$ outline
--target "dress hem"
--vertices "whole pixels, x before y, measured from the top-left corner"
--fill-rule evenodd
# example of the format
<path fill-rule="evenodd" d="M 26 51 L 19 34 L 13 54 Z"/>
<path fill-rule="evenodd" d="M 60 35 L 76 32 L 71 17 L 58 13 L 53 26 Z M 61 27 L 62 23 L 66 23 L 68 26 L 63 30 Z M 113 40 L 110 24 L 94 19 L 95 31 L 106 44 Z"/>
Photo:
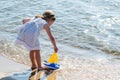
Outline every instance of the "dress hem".
<path fill-rule="evenodd" d="M 26 43 L 22 41 L 17 39 L 15 42 L 15 44 L 24 45 L 22 46 L 26 47 L 28 51 L 35 50 L 40 50 L 40 46 L 33 47 L 29 47 Z"/>

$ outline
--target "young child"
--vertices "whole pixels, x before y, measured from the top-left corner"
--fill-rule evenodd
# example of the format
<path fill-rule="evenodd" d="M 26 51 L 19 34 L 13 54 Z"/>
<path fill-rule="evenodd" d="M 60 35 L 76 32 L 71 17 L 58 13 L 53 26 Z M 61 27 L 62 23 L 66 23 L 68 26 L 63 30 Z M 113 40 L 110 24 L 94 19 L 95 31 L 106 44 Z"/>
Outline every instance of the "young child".
<path fill-rule="evenodd" d="M 20 31 L 17 38 L 16 43 L 19 44 L 20 44 L 26 47 L 29 51 L 29 53 L 32 65 L 31 70 L 32 68 L 32 70 L 37 68 L 38 70 L 45 69 L 45 67 L 41 66 L 41 61 L 40 48 L 40 44 L 38 39 L 39 33 L 40 35 L 41 30 L 45 29 L 52 43 L 54 48 L 54 52 L 57 52 L 58 50 L 58 48 L 57 48 L 55 40 L 51 32 L 50 27 L 54 22 L 56 18 L 55 19 L 55 15 L 51 10 L 47 10 L 41 15 L 34 16 L 36 17 L 33 19 L 24 19 L 23 22 L 23 26 Z"/>

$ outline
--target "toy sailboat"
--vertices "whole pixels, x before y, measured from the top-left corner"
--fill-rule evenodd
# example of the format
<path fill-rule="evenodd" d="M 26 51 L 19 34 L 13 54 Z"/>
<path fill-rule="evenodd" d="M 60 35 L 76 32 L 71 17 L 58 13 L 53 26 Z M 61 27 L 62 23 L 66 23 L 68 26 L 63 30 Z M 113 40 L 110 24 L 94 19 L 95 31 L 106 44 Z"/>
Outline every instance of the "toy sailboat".
<path fill-rule="evenodd" d="M 60 67 L 60 65 L 58 63 L 58 54 L 54 52 L 49 58 L 48 61 L 43 61 L 45 62 L 44 65 L 53 70 L 59 69 Z"/>

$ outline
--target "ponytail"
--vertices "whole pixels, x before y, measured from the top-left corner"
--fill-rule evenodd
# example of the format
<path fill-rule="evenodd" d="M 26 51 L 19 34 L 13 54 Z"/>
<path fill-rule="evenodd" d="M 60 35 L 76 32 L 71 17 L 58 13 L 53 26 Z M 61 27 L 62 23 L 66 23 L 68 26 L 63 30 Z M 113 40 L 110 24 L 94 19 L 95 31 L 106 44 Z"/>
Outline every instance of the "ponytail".
<path fill-rule="evenodd" d="M 35 18 L 44 18 L 44 16 L 40 15 L 36 15 Z"/>
<path fill-rule="evenodd" d="M 46 10 L 42 15 L 36 15 L 35 18 L 41 18 L 45 20 L 49 20 L 50 19 L 54 21 L 55 20 L 56 20 L 55 14 L 50 10 Z"/>

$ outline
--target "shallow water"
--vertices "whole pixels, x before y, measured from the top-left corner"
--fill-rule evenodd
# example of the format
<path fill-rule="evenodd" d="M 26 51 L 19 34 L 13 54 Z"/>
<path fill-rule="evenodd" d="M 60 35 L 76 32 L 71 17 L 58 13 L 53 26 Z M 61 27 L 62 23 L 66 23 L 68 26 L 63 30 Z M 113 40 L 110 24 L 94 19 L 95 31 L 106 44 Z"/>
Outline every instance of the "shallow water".
<path fill-rule="evenodd" d="M 15 45 L 14 42 L 15 40 L 20 27 L 22 26 L 21 20 L 28 17 L 33 17 L 37 14 L 39 14 L 44 12 L 44 10 L 49 9 L 53 10 L 56 14 L 57 18 L 56 22 L 51 27 L 59 48 L 59 55 L 60 63 L 62 66 L 61 73 L 62 71 L 64 75 L 69 76 L 68 73 L 72 73 L 69 75 L 74 75 L 72 78 L 66 77 L 65 76 L 66 80 L 79 79 L 79 71 L 82 69 L 85 70 L 82 67 L 86 65 L 88 69 L 88 67 L 97 68 L 98 73 L 100 69 L 104 69 L 104 68 L 107 64 L 109 69 L 111 65 L 112 67 L 114 71 L 114 66 L 112 66 L 112 64 L 118 64 L 120 59 L 118 55 L 120 55 L 120 42 L 119 44 L 120 38 L 120 14 L 119 16 L 120 8 L 119 10 L 120 5 L 120 1 L 118 0 L 108 1 L 110 0 L 83 0 L 85 1 L 79 0 L 74 0 L 76 1 L 70 0 L 69 1 L 63 0 L 58 1 L 50 0 L 31 0 L 33 1 L 27 0 L 22 1 L 18 0 L 14 1 L 15 0 L 3 0 L 5 1 L 0 1 L 0 53 L 7 56 L 15 61 L 29 65 L 30 65 L 29 57 L 27 51 L 24 47 Z M 53 51 L 52 46 L 45 32 L 43 31 L 44 32 L 40 35 L 41 49 L 42 60 L 47 59 Z M 105 63 L 106 65 L 101 68 L 98 67 Z M 112 80 L 112 78 L 104 78 L 107 80 L 107 79 Z M 97 74 L 97 72 L 93 71 L 94 74 Z M 91 73 L 89 68 L 88 73 Z M 80 74 L 85 73 L 85 72 L 80 72 Z M 84 80 L 85 75 L 83 75 L 83 80 Z M 109 74 L 110 77 L 113 74 Z M 97 78 L 95 76 L 93 80 Z M 74 74 L 76 71 L 77 75 Z M 116 74 L 117 76 L 117 72 L 116 70 Z M 106 71 L 106 75 L 108 74 Z M 105 54 L 108 53 L 110 54 Z M 65 72 L 63 71 L 66 70 Z M 73 71 L 74 73 L 71 72 Z M 103 75 L 99 76 L 100 77 Z"/>
<path fill-rule="evenodd" d="M 0 15 L 1 20 L 0 21 L 0 32 L 5 35 L 0 37 L 2 37 L 2 39 L 10 40 L 8 39 L 12 37 L 15 37 L 13 38 L 14 40 L 16 36 L 20 26 L 21 26 L 21 20 L 28 17 L 32 17 L 37 14 L 44 12 L 44 10 L 49 9 L 53 10 L 56 14 L 57 18 L 57 20 L 54 24 L 52 28 L 52 30 L 55 36 L 58 43 L 62 43 L 67 45 L 72 46 L 79 49 L 81 48 L 85 49 L 100 50 L 109 53 L 115 54 L 119 54 L 120 46 L 119 42 L 120 40 L 120 34 L 119 29 L 120 31 L 119 22 L 120 24 L 119 13 L 119 4 L 120 2 L 117 0 L 112 1 L 104 0 L 96 0 L 98 1 L 93 0 L 89 1 L 88 0 L 80 1 L 82 0 L 70 1 L 72 0 L 66 1 L 65 0 L 59 1 L 55 1 L 51 0 L 50 3 L 48 0 L 42 1 L 35 1 L 37 0 L 29 1 L 30 0 L 21 1 L 5 0 L 0 2 L 1 6 Z M 42 37 L 46 40 L 47 38 L 43 33 Z M 5 36 L 9 36 L 9 38 L 8 37 Z"/>

